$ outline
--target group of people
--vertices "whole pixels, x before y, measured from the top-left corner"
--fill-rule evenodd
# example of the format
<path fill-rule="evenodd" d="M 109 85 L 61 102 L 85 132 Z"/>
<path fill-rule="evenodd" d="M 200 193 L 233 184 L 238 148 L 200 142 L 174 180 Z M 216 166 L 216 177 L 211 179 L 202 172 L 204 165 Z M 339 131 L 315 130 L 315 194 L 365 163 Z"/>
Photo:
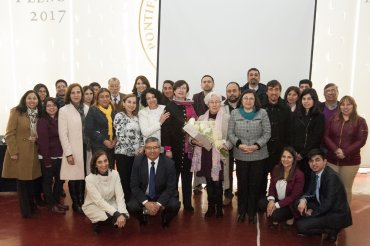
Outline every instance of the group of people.
<path fill-rule="evenodd" d="M 161 213 L 162 226 L 167 226 L 180 209 L 178 186 L 181 175 L 182 203 L 185 211 L 193 212 L 192 199 L 192 186 L 196 192 L 202 184 L 206 185 L 208 207 L 205 217 L 223 217 L 223 206 L 229 205 L 233 198 L 233 170 L 236 165 L 238 208 L 238 223 L 243 223 L 248 216 L 248 223 L 255 224 L 257 211 L 266 212 L 272 228 L 280 223 L 293 224 L 295 219 L 299 234 L 325 233 L 328 240 L 335 241 L 339 230 L 352 224 L 350 209 L 351 193 L 354 178 L 361 163 L 360 148 L 366 144 L 368 131 L 365 119 L 358 115 L 356 102 L 351 96 L 345 96 L 338 102 L 338 87 L 331 82 L 324 87 L 325 102 L 320 102 L 310 80 L 301 80 L 298 86 L 290 86 L 281 99 L 282 87 L 279 81 L 273 79 L 266 84 L 260 83 L 260 71 L 252 67 L 247 73 L 248 82 L 243 86 L 233 81 L 226 85 L 226 98 L 213 91 L 215 84 L 213 76 L 205 75 L 201 78 L 201 91 L 193 96 L 192 100 L 188 99 L 189 85 L 183 80 L 163 82 L 162 92 L 150 86 L 148 79 L 141 75 L 136 78 L 132 93 L 124 94 L 120 92 L 120 81 L 116 78 L 109 79 L 107 88 L 101 88 L 97 81 L 83 87 L 76 83 L 68 85 L 65 80 L 58 80 L 55 85 L 57 93 L 55 98 L 50 97 L 46 85 L 39 84 L 24 94 L 17 107 L 11 110 L 5 138 L 8 146 L 4 162 L 3 178 L 16 178 L 22 217 L 32 217 L 36 210 L 35 198 L 46 201 L 52 212 L 64 214 L 69 207 L 63 203 L 63 181 L 67 180 L 73 211 L 83 213 L 93 222 L 95 232 L 99 231 L 101 221 L 109 221 L 121 229 L 129 217 L 129 212 L 138 218 L 142 225 L 146 224 L 149 217 Z M 207 147 L 199 138 L 190 136 L 183 128 L 192 118 L 200 122 L 212 122 L 211 147 Z M 269 189 L 267 184 L 269 173 L 271 177 Z"/>

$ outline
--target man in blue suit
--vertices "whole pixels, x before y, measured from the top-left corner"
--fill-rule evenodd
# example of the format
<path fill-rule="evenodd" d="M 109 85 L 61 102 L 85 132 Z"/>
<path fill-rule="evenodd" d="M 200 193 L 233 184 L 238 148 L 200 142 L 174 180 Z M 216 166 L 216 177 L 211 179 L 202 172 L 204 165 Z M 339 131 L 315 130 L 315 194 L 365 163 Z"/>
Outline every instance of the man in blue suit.
<path fill-rule="evenodd" d="M 160 144 L 158 139 L 154 137 L 148 137 L 145 142 L 145 154 L 141 154 L 136 157 L 132 168 L 130 188 L 131 186 L 132 195 L 130 200 L 127 205 L 130 212 L 139 217 L 140 225 L 146 225 L 147 223 L 148 216 L 154 216 L 161 213 L 162 227 L 168 227 L 171 220 L 177 214 L 180 207 L 176 182 L 176 173 L 174 163 L 171 159 L 160 153 Z"/>
<path fill-rule="evenodd" d="M 352 220 L 350 208 L 346 197 L 346 193 L 343 185 L 336 173 L 330 167 L 326 166 L 327 160 L 324 152 L 319 149 L 313 149 L 308 154 L 309 164 L 312 171 L 311 176 L 311 181 L 307 193 L 305 193 L 299 201 L 298 210 L 302 217 L 301 219 L 297 221 L 297 228 L 300 235 L 305 235 L 324 234 L 324 239 L 331 242 L 335 242 L 337 239 L 337 235 L 341 229 L 345 228 L 352 225 Z"/>

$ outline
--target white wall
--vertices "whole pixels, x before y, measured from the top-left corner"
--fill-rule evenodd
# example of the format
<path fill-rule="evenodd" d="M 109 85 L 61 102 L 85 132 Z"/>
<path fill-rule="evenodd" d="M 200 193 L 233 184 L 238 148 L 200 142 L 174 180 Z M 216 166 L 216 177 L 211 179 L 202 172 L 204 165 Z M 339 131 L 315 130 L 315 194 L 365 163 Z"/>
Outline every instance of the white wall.
<path fill-rule="evenodd" d="M 83 85 L 96 81 L 106 88 L 108 79 L 114 76 L 119 78 L 121 82 L 121 90 L 126 93 L 131 91 L 136 77 L 141 74 L 147 76 L 150 82 L 155 85 L 156 72 L 158 16 L 159 1 L 151 0 L 134 1 L 130 0 L 77 0 L 31 1 L 25 0 L 0 1 L 0 82 L 4 90 L 0 99 L 0 134 L 4 134 L 10 109 L 18 104 L 19 100 L 26 90 L 32 89 L 35 84 L 42 83 L 47 85 L 51 95 L 55 96 L 55 88 L 54 84 L 57 79 L 63 78 L 69 83 L 77 82 Z"/>
<path fill-rule="evenodd" d="M 345 95 L 350 95 L 354 97 L 358 105 L 358 113 L 365 118 L 370 126 L 370 108 L 368 103 L 370 74 L 370 0 L 319 0 L 317 8 L 316 25 L 316 32 L 315 36 L 312 78 L 315 87 L 323 100 L 323 89 L 325 85 L 330 82 L 336 83 L 339 87 L 339 98 Z M 362 166 L 370 166 L 370 144 L 367 144 L 362 150 Z"/>
<path fill-rule="evenodd" d="M 203 75 L 210 74 L 215 78 L 216 90 L 220 93 L 225 94 L 225 85 L 231 81 L 236 81 L 243 86 L 247 81 L 247 70 L 252 67 L 257 67 L 261 73 L 261 82 L 266 83 L 273 79 L 279 80 L 283 86 L 283 90 L 302 79 L 309 77 L 314 9 L 314 0 L 266 0 L 262 1 L 248 0 L 225 0 L 221 1 L 205 0 L 162 0 L 161 6 L 160 48 L 159 53 L 159 88 L 166 79 L 176 80 L 183 79 L 189 83 L 190 87 L 189 98 L 193 94 L 200 91 L 200 80 Z"/>

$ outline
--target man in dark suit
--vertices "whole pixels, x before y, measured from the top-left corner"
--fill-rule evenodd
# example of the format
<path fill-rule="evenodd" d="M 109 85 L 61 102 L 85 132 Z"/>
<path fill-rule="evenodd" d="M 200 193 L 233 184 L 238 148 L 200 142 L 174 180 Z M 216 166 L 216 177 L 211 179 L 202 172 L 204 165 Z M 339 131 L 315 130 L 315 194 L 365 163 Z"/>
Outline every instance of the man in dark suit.
<path fill-rule="evenodd" d="M 113 77 L 108 80 L 108 89 L 111 93 L 111 101 L 116 111 L 119 112 L 123 111 L 123 107 L 122 102 L 125 95 L 126 94 L 120 93 L 120 82 L 118 78 Z"/>
<path fill-rule="evenodd" d="M 299 201 L 298 210 L 303 217 L 297 221 L 297 228 L 300 235 L 324 234 L 324 239 L 331 242 L 335 242 L 337 239 L 337 235 L 341 229 L 345 228 L 352 225 L 352 220 L 350 208 L 346 197 L 346 193 L 343 185 L 336 173 L 331 168 L 326 166 L 327 161 L 324 152 L 319 149 L 313 149 L 308 154 L 309 164 L 312 171 L 311 180 L 308 191 L 302 197 Z"/>
<path fill-rule="evenodd" d="M 136 157 L 132 168 L 131 179 L 131 186 L 132 195 L 130 200 L 127 205 L 130 212 L 139 217 L 140 223 L 142 225 L 147 225 L 147 215 L 154 216 L 159 213 L 161 213 L 162 227 L 168 227 L 171 220 L 178 212 L 180 205 L 178 194 L 176 180 L 175 164 L 171 159 L 160 153 L 160 144 L 158 139 L 154 137 L 148 137 L 145 142 L 145 154 L 141 154 Z"/>
<path fill-rule="evenodd" d="M 289 134 L 291 116 L 291 112 L 290 108 L 283 100 L 280 96 L 281 94 L 282 87 L 279 81 L 275 80 L 272 80 L 267 83 L 267 89 L 266 94 L 267 96 L 264 101 L 261 102 L 262 106 L 266 111 L 268 115 L 270 121 L 271 129 L 271 137 L 267 144 L 268 148 L 269 156 L 267 160 L 264 164 L 264 172 L 261 187 L 260 197 L 263 198 L 266 196 L 267 185 L 268 181 L 268 174 L 271 174 L 274 167 L 279 163 L 283 148 L 286 146 L 289 146 L 290 139 Z"/>

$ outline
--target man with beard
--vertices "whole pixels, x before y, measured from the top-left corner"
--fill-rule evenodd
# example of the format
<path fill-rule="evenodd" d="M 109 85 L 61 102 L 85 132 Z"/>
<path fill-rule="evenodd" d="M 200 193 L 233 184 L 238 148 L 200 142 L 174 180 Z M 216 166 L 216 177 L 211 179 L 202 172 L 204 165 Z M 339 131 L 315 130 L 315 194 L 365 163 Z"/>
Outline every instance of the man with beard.
<path fill-rule="evenodd" d="M 242 88 L 241 86 L 241 93 L 248 89 L 253 89 L 256 93 L 261 103 L 265 99 L 266 95 L 266 85 L 260 83 L 260 73 L 258 69 L 256 68 L 250 68 L 247 73 L 247 77 L 248 81 Z"/>
<path fill-rule="evenodd" d="M 204 103 L 204 99 L 207 94 L 213 90 L 214 86 L 214 80 L 212 76 L 208 75 L 204 75 L 201 80 L 201 87 L 202 91 L 198 93 L 193 95 L 193 102 L 194 100 L 193 106 L 196 112 L 197 116 L 203 115 L 208 109 L 208 106 Z"/>
<path fill-rule="evenodd" d="M 236 82 L 229 82 L 226 87 L 226 93 L 227 99 L 222 103 L 225 110 L 228 114 L 231 114 L 231 111 L 235 109 L 241 93 L 240 92 L 240 88 L 238 83 Z M 234 161 L 233 152 L 231 149 L 229 152 L 229 169 L 227 174 L 225 174 L 229 176 L 229 188 L 224 190 L 224 198 L 223 205 L 226 206 L 230 205 L 233 197 L 233 179 Z"/>
<path fill-rule="evenodd" d="M 64 99 L 66 90 L 67 90 L 67 86 L 68 86 L 66 81 L 62 79 L 58 79 L 55 84 L 56 92 L 56 99 L 58 107 L 60 108 L 65 105 Z"/>
<path fill-rule="evenodd" d="M 290 140 L 289 135 L 289 128 L 291 112 L 290 108 L 287 105 L 280 96 L 282 87 L 279 81 L 275 80 L 272 80 L 267 83 L 267 93 L 266 91 L 267 98 L 261 102 L 262 106 L 266 111 L 268 115 L 270 121 L 271 129 L 271 137 L 267 144 L 268 148 L 269 156 L 267 160 L 264 165 L 264 171 L 260 195 L 261 198 L 266 196 L 267 185 L 267 181 L 268 173 L 271 173 L 273 169 L 279 162 L 282 151 L 284 147 L 289 145 Z"/>

